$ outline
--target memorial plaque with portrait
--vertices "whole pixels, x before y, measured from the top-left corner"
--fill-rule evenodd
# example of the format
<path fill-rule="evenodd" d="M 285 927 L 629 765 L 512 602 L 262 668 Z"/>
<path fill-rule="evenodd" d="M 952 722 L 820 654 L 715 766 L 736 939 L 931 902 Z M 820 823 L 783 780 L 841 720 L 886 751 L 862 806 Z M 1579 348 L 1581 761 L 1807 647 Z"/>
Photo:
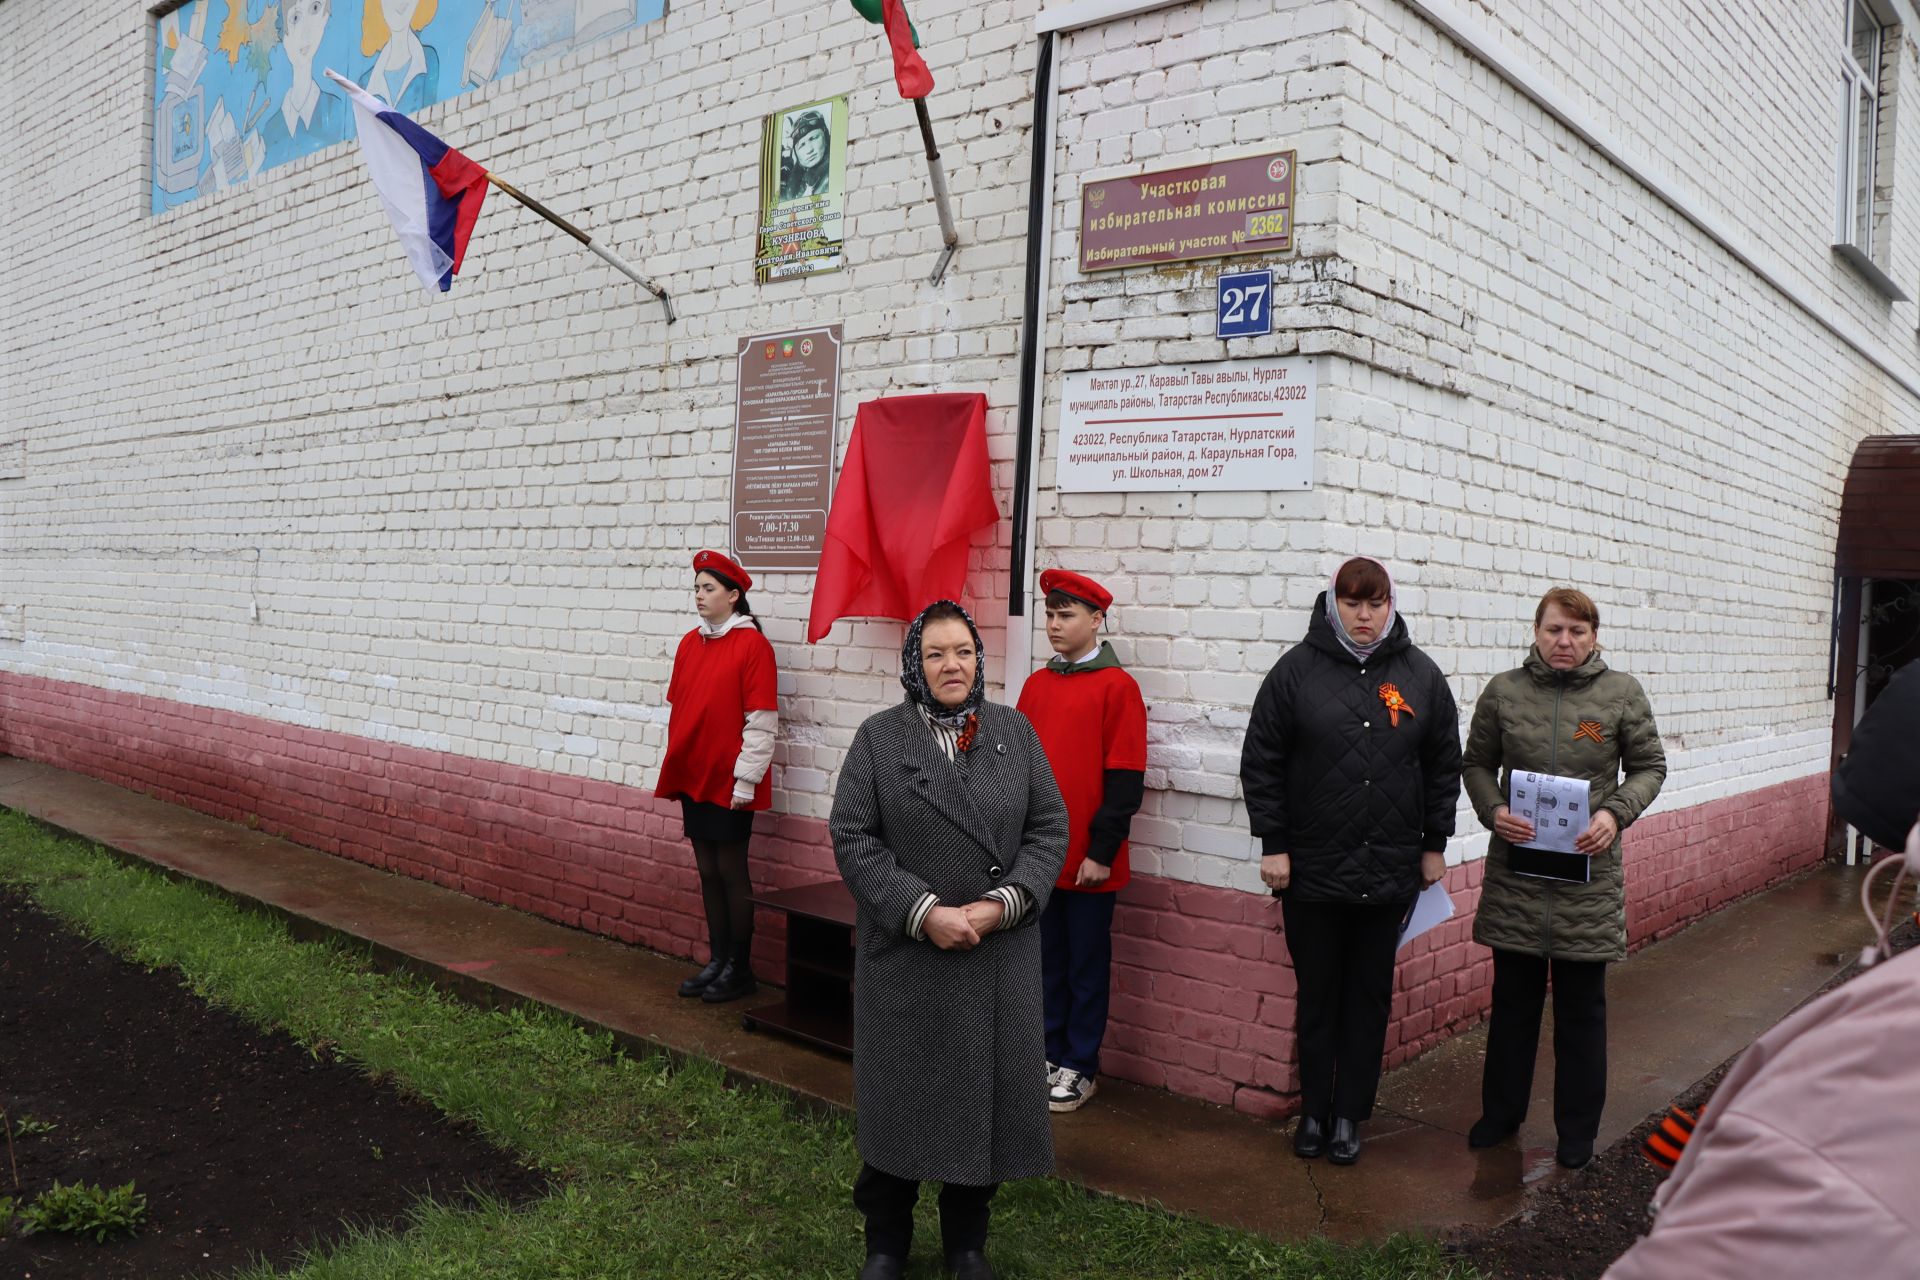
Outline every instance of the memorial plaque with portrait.
<path fill-rule="evenodd" d="M 835 97 L 774 113 L 766 118 L 762 141 L 760 215 L 756 241 L 756 278 L 759 282 L 840 270 L 844 266 L 843 233 L 848 109 L 845 97 Z"/>

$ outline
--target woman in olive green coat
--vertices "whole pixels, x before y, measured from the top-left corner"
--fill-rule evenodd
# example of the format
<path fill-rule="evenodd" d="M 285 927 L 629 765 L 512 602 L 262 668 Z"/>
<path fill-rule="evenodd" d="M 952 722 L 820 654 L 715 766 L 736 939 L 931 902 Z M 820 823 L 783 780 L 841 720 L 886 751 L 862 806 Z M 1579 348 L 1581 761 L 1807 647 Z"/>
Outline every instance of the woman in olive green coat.
<path fill-rule="evenodd" d="M 1490 1147 L 1514 1133 L 1526 1116 L 1548 977 L 1554 993 L 1554 1106 L 1560 1164 L 1576 1169 L 1590 1160 L 1604 1102 L 1606 1081 L 1605 966 L 1626 955 L 1625 898 L 1619 834 L 1654 801 L 1666 776 L 1665 756 L 1648 698 L 1634 677 L 1610 669 L 1598 653 L 1598 610 L 1587 594 L 1567 587 L 1548 591 L 1536 609 L 1535 642 L 1521 667 L 1492 678 L 1476 703 L 1463 759 L 1463 785 L 1481 822 L 1493 831 L 1473 938 L 1493 949 L 1494 983 L 1482 1089 L 1482 1114 L 1468 1135 L 1471 1147 Z M 1519 770 L 1588 780 L 1591 817 L 1575 848 L 1589 858 L 1586 882 L 1547 879 L 1538 872 L 1563 872 L 1553 861 L 1579 863 L 1567 855 L 1533 855 L 1526 846 L 1537 837 L 1533 825 L 1509 812 L 1510 776 Z"/>

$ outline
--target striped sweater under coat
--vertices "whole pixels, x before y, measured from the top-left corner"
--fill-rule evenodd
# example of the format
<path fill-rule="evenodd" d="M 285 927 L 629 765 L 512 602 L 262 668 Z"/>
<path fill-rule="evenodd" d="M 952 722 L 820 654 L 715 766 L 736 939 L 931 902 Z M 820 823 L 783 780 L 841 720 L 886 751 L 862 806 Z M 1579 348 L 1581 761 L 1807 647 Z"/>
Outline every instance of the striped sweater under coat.
<path fill-rule="evenodd" d="M 1068 831 L 1066 809 L 1037 736 L 1023 715 L 998 703 L 981 705 L 977 740 L 958 764 L 945 758 L 914 703 L 904 702 L 868 718 L 858 730 L 838 778 L 830 821 L 836 861 L 857 905 L 854 1059 L 858 1146 L 863 1159 L 882 1171 L 906 1178 L 978 1185 L 1051 1174 L 1053 1151 L 1046 1095 L 1040 944 L 1036 921 L 1064 861 Z M 989 933 L 972 951 L 944 951 L 906 932 L 911 909 L 929 891 L 945 906 L 964 906 L 1007 884 L 1024 888 L 1033 906 L 1018 926 Z"/>

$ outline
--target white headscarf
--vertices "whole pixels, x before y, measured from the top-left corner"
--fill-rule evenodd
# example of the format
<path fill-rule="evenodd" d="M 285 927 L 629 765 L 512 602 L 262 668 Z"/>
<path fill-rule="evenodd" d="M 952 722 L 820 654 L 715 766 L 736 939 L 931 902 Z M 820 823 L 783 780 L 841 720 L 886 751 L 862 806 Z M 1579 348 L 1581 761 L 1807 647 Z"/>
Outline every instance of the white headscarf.
<path fill-rule="evenodd" d="M 1395 591 L 1391 574 L 1383 563 L 1370 557 L 1356 556 L 1342 562 L 1330 580 L 1326 595 L 1326 612 L 1334 633 L 1340 644 L 1352 655 L 1363 662 L 1369 659 L 1390 634 L 1396 614 L 1394 601 Z M 1388 584 L 1388 608 L 1375 639 L 1364 645 L 1357 642 L 1346 631 L 1338 609 L 1336 584 L 1342 571 L 1349 565 L 1357 562 L 1365 562 L 1377 566 L 1386 577 Z"/>

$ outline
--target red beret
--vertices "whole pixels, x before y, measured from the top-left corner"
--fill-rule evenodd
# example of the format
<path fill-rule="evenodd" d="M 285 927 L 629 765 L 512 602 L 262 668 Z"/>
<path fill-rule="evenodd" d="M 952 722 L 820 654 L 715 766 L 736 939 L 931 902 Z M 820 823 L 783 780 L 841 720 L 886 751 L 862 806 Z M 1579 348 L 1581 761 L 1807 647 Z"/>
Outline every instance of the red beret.
<path fill-rule="evenodd" d="M 696 572 L 706 572 L 726 578 L 744 593 L 752 588 L 752 577 L 725 553 L 713 550 L 701 550 L 694 555 L 692 563 Z"/>
<path fill-rule="evenodd" d="M 1044 595 L 1059 591 L 1076 598 L 1103 612 L 1111 606 L 1112 594 L 1098 583 L 1083 575 L 1061 569 L 1050 569 L 1040 575 L 1040 585 Z"/>

